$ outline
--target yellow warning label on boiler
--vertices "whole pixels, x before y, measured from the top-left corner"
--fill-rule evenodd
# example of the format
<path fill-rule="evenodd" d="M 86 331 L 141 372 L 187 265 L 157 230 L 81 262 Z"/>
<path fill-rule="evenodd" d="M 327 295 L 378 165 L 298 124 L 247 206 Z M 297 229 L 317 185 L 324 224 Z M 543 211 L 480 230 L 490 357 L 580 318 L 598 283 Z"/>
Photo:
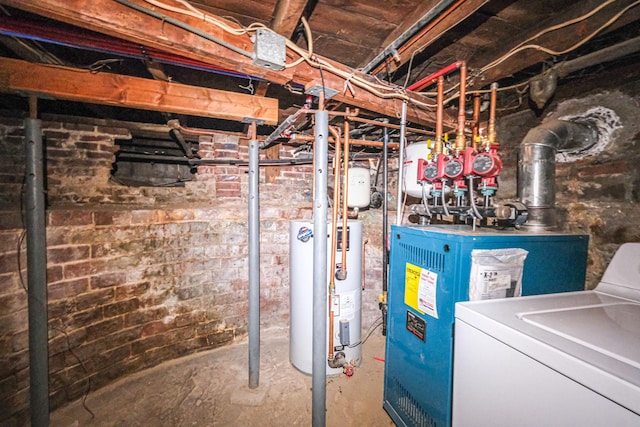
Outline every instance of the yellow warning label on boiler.
<path fill-rule="evenodd" d="M 405 289 L 404 300 L 405 304 L 422 314 L 427 314 L 433 317 L 438 318 L 436 297 L 437 293 L 437 273 L 406 262 L 405 283 Z"/>

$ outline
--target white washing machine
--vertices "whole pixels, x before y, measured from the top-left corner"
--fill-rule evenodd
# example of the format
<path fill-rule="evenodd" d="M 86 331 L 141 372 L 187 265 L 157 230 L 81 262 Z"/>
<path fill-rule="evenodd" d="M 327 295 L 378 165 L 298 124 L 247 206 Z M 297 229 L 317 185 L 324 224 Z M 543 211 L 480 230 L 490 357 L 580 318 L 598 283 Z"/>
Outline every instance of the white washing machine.
<path fill-rule="evenodd" d="M 525 426 L 578 426 L 582 427 L 623 426 L 640 426 L 640 243 L 628 243 L 619 247 L 596 290 L 507 299 L 457 303 L 456 308 L 452 425 L 459 427 L 480 426 L 502 427 Z"/>

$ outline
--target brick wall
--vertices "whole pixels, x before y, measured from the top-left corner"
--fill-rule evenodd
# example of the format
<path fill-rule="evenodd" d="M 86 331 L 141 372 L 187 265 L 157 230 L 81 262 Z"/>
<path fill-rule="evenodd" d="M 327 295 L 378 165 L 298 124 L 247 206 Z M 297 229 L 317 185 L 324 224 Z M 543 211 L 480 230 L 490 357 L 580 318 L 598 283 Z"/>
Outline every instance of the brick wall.
<path fill-rule="evenodd" d="M 126 187 L 108 180 L 115 151 L 114 139 L 131 137 L 127 127 L 113 127 L 101 122 L 64 123 L 46 120 L 43 124 L 46 148 L 47 184 L 47 272 L 49 303 L 49 348 L 51 408 L 56 408 L 120 377 L 173 358 L 231 343 L 246 334 L 248 281 L 247 168 L 233 165 L 199 167 L 197 178 L 182 188 Z M 24 168 L 22 119 L 0 119 L 0 299 L 0 424 L 23 425 L 28 417 L 28 347 L 26 285 L 26 244 L 23 240 L 20 201 Z M 261 211 L 261 327 L 288 327 L 288 222 L 293 219 L 311 219 L 311 165 L 278 167 L 274 182 L 266 183 L 264 168 L 260 171 Z M 363 329 L 369 326 L 379 315 L 377 299 L 380 292 L 381 262 L 380 242 L 381 218 L 379 211 L 364 212 L 366 248 L 366 290 L 363 296 Z M 215 135 L 200 138 L 200 155 L 204 158 L 247 159 L 247 143 L 236 136 Z M 281 149 L 281 158 L 292 158 L 292 149 Z"/>
<path fill-rule="evenodd" d="M 590 110 L 595 107 L 603 107 L 614 111 L 618 119 L 618 125 L 604 151 L 597 155 L 585 156 L 566 163 L 556 163 L 556 200 L 559 230 L 590 234 L 589 255 L 586 286 L 589 290 L 597 285 L 614 252 L 621 243 L 640 241 L 640 229 L 637 225 L 637 220 L 640 216 L 640 170 L 637 166 L 640 162 L 640 86 L 636 81 L 625 86 L 609 90 L 591 90 L 573 98 L 561 100 L 550 105 L 544 115 L 537 117 L 530 111 L 510 115 L 499 120 L 497 130 L 505 169 L 500 178 L 500 189 L 497 195 L 503 200 L 516 197 L 517 150 L 528 130 L 547 119 L 569 116 Z"/>

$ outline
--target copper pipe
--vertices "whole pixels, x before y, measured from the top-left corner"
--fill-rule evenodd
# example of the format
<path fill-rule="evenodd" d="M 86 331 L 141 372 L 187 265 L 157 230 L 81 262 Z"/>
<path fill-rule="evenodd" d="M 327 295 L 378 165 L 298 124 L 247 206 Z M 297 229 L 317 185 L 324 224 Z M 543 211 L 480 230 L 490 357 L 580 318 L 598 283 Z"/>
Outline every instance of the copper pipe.
<path fill-rule="evenodd" d="M 436 122 L 436 132 L 434 149 L 434 153 L 437 155 L 443 153 L 443 142 L 442 138 L 443 132 L 444 90 L 444 78 L 442 75 L 438 77 L 437 86 L 437 99 Z"/>
<path fill-rule="evenodd" d="M 350 145 L 366 146 L 373 147 L 378 147 L 383 148 L 383 142 L 377 141 L 372 141 L 362 140 L 356 139 L 358 140 L 351 140 Z M 309 135 L 302 135 L 294 134 L 290 139 L 290 141 L 294 141 L 298 140 L 303 141 L 314 141 L 314 137 Z M 400 144 L 396 143 L 389 143 L 388 147 L 392 149 L 398 149 Z M 335 139 L 329 138 L 328 141 L 335 143 Z"/>
<path fill-rule="evenodd" d="M 334 191 L 332 217 L 331 242 L 331 249 L 329 279 L 328 294 L 329 326 L 328 358 L 332 361 L 334 357 L 333 348 L 334 321 L 332 305 L 332 296 L 335 291 L 335 272 L 337 245 L 337 224 L 339 212 L 340 190 L 340 166 L 341 144 L 339 131 L 333 127 L 329 127 L 329 131 L 333 134 L 336 141 L 335 147 L 334 164 Z"/>
<path fill-rule="evenodd" d="M 343 219 L 342 230 L 342 256 L 340 272 L 340 279 L 345 281 L 347 273 L 347 238 L 348 234 L 347 230 L 348 220 L 348 198 L 349 176 L 349 152 L 350 154 L 349 140 L 350 124 L 348 120 L 345 120 L 344 125 L 344 135 L 343 139 L 344 143 L 344 149 L 343 153 L 344 161 L 344 179 L 343 202 L 343 206 L 342 215 Z M 347 113 L 350 111 L 347 108 Z"/>
<path fill-rule="evenodd" d="M 495 122 L 495 118 L 497 97 L 497 93 L 498 83 L 492 83 L 491 86 L 490 114 L 489 119 L 488 130 L 488 134 L 487 149 L 492 145 L 497 144 L 496 139 Z"/>
<path fill-rule="evenodd" d="M 462 61 L 457 61 L 437 71 L 413 84 L 408 87 L 407 86 L 407 90 L 414 91 L 420 91 L 431 85 L 435 81 L 441 76 L 448 74 L 448 73 L 457 69 L 462 65 Z"/>
<path fill-rule="evenodd" d="M 479 133 L 480 123 L 480 115 L 481 101 L 481 97 L 479 93 L 475 93 L 473 100 L 473 117 L 472 140 L 472 147 L 474 151 L 477 151 L 477 143 L 480 137 L 480 131 Z"/>
<path fill-rule="evenodd" d="M 400 129 L 400 126 L 395 124 L 385 123 L 373 120 L 366 119 L 354 117 L 350 117 L 351 120 L 357 122 L 368 124 L 376 125 L 381 127 L 385 127 L 395 129 Z M 409 127 L 405 127 L 406 130 L 415 133 L 427 135 L 433 135 L 433 131 L 428 131 L 421 129 L 413 128 Z"/>
<path fill-rule="evenodd" d="M 455 151 L 458 153 L 462 152 L 466 147 L 466 139 L 464 134 L 465 122 L 465 111 L 466 89 L 467 70 L 465 61 L 463 62 L 460 68 L 460 87 L 459 94 L 460 98 L 459 103 L 458 122 L 458 126 L 456 138 L 455 143 Z"/>

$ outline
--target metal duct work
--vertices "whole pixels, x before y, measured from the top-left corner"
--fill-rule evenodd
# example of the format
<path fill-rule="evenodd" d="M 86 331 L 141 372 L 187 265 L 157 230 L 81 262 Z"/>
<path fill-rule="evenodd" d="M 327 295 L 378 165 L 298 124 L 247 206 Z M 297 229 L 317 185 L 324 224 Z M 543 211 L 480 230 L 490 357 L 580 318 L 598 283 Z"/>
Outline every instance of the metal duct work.
<path fill-rule="evenodd" d="M 598 138 L 597 128 L 588 122 L 580 123 L 562 120 L 551 120 L 529 131 L 525 137 L 520 147 L 518 166 L 517 198 L 528 208 L 528 218 L 524 226 L 533 229 L 552 229 L 556 227 L 555 194 L 555 155 L 559 151 L 594 145 Z"/>

